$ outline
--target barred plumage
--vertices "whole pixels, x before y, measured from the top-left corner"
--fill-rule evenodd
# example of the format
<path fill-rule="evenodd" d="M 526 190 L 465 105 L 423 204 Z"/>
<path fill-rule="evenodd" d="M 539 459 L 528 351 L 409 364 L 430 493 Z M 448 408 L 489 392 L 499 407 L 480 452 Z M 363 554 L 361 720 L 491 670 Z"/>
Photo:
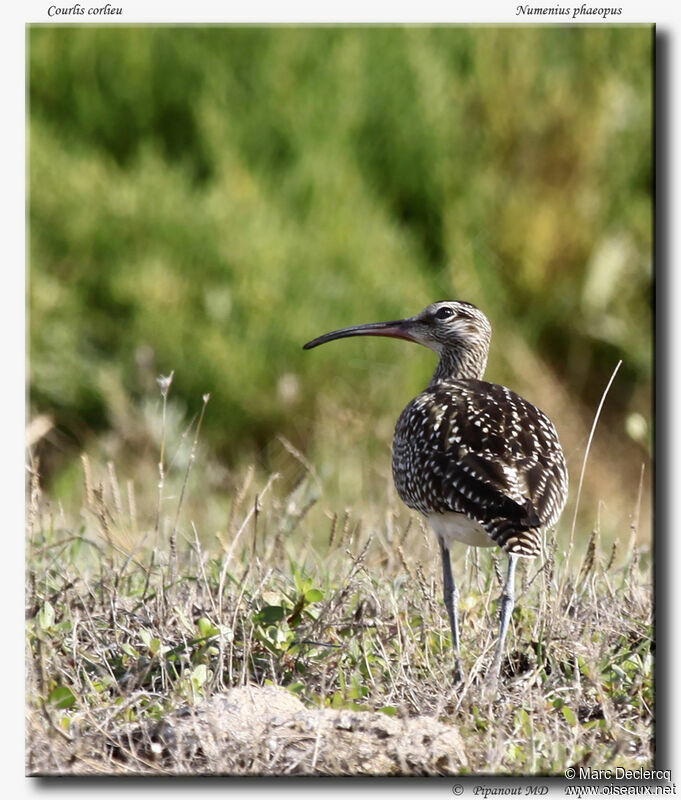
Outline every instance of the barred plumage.
<path fill-rule="evenodd" d="M 458 595 L 451 571 L 449 549 L 453 540 L 480 546 L 500 545 L 509 555 L 509 572 L 500 603 L 500 635 L 490 675 L 495 682 L 499 673 L 503 645 L 513 605 L 514 572 L 518 556 L 535 557 L 541 550 L 541 529 L 556 524 L 567 499 L 568 479 L 566 463 L 555 427 L 544 413 L 508 388 L 483 381 L 492 329 L 485 315 L 473 305 L 458 300 L 433 303 L 416 316 L 399 321 L 355 326 L 331 332 L 304 345 L 307 349 L 335 339 L 361 335 L 375 335 L 406 339 L 430 347 L 440 358 L 429 387 L 408 404 L 398 419 L 394 437 L 392 463 L 395 486 L 405 504 L 426 516 L 440 543 L 446 604 L 457 662 L 454 675 L 460 676 Z"/>

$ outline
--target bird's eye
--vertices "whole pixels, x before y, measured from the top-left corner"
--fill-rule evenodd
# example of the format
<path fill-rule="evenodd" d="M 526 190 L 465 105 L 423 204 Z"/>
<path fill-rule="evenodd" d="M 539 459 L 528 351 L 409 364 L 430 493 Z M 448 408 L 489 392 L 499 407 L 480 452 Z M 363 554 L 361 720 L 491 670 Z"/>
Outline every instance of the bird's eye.
<path fill-rule="evenodd" d="M 445 306 L 440 308 L 439 308 L 435 315 L 435 319 L 442 320 L 449 318 L 454 315 L 454 310 L 450 307 Z"/>

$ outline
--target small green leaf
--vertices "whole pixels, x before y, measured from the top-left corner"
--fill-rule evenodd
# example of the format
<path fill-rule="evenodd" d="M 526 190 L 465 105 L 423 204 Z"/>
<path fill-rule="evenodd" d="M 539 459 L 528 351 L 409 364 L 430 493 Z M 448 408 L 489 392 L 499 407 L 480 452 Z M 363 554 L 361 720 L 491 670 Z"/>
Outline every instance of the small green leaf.
<path fill-rule="evenodd" d="M 161 649 L 161 642 L 159 638 L 155 637 L 151 639 L 149 644 L 149 648 L 152 654 L 153 655 L 157 655 Z"/>
<path fill-rule="evenodd" d="M 194 683 L 195 688 L 200 689 L 205 683 L 207 679 L 208 675 L 207 666 L 204 664 L 200 664 L 193 669 L 191 674 L 191 678 L 193 685 Z"/>
<path fill-rule="evenodd" d="M 561 709 L 562 713 L 566 720 L 571 726 L 576 726 L 577 722 L 575 715 L 571 708 L 565 705 Z"/>
<path fill-rule="evenodd" d="M 76 698 L 72 691 L 67 687 L 63 686 L 59 686 L 51 692 L 48 698 L 48 702 L 56 708 L 59 709 L 64 709 L 69 708 L 75 704 Z"/>
<path fill-rule="evenodd" d="M 532 723 L 528 712 L 522 708 L 518 708 L 516 711 L 516 719 L 520 730 L 526 738 L 531 738 L 532 732 Z"/>
<path fill-rule="evenodd" d="M 53 606 L 46 600 L 38 616 L 38 621 L 41 629 L 46 630 L 53 626 L 55 619 L 55 612 Z"/>
<path fill-rule="evenodd" d="M 266 606 L 261 610 L 257 616 L 258 621 L 265 624 L 271 624 L 282 620 L 286 614 L 284 607 L 280 606 Z"/>
<path fill-rule="evenodd" d="M 218 635 L 221 631 L 207 618 L 203 617 L 198 620 L 198 627 L 201 637 L 208 637 Z"/>
<path fill-rule="evenodd" d="M 397 708 L 393 706 L 385 706 L 380 708 L 379 707 L 378 711 L 385 714 L 389 716 L 393 716 L 397 714 Z"/>
<path fill-rule="evenodd" d="M 322 601 L 324 596 L 321 590 L 317 589 L 309 589 L 305 594 L 305 601 L 309 603 L 318 602 Z"/>

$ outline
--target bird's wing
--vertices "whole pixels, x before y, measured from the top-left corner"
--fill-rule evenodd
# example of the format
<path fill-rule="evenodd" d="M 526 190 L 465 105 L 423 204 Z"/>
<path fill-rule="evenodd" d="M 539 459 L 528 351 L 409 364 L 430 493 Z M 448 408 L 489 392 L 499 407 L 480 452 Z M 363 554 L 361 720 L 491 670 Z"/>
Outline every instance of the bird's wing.
<path fill-rule="evenodd" d="M 442 383 L 420 395 L 406 408 L 397 424 L 395 440 L 394 471 L 398 491 L 407 504 L 426 513 L 453 511 L 463 513 L 485 525 L 504 519 L 519 531 L 553 524 L 562 510 L 567 492 L 567 470 L 555 429 L 544 413 L 507 388 L 486 382 L 454 380 Z"/>

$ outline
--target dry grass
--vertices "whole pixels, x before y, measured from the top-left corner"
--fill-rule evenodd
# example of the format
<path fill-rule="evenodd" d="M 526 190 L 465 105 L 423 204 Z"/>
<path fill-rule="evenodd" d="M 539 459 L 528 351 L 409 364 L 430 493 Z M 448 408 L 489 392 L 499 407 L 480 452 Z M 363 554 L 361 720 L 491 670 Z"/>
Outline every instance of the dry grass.
<path fill-rule="evenodd" d="M 317 493 L 315 472 L 307 464 L 302 481 L 288 494 L 276 495 L 276 483 L 248 471 L 234 497 L 228 522 L 212 537 L 184 520 L 188 471 L 184 474 L 169 511 L 170 486 L 159 488 L 157 509 L 143 525 L 130 482 L 123 491 L 112 466 L 96 481 L 85 458 L 84 517 L 76 520 L 43 495 L 35 471 L 30 485 L 27 558 L 27 771 L 32 774 L 181 773 L 431 774 L 435 773 L 560 774 L 570 765 L 648 767 L 652 764 L 652 601 L 650 564 L 642 564 L 633 533 L 623 552 L 602 551 L 595 533 L 568 564 L 549 536 L 543 560 L 523 564 L 517 579 L 518 597 L 499 694 L 493 703 L 483 697 L 482 682 L 494 645 L 503 556 L 463 549 L 455 570 L 461 591 L 465 684 L 452 687 L 451 641 L 441 597 L 439 562 L 430 536 L 389 498 L 374 508 L 334 515 L 322 532 L 318 515 L 308 514 Z M 233 686 L 282 686 L 311 713 L 336 711 L 355 714 L 363 744 L 355 749 L 350 738 L 344 760 L 321 747 L 322 735 L 300 737 L 294 711 L 290 720 L 263 718 L 271 748 L 229 736 L 231 748 L 150 747 L 161 720 L 171 724 L 190 709 L 208 710 Z M 465 744 L 461 757 L 437 760 L 432 747 L 417 764 L 400 754 L 408 732 L 440 725 Z M 384 727 L 364 724 L 378 715 L 386 721 Z M 365 759 L 368 743 L 380 757 Z"/>

